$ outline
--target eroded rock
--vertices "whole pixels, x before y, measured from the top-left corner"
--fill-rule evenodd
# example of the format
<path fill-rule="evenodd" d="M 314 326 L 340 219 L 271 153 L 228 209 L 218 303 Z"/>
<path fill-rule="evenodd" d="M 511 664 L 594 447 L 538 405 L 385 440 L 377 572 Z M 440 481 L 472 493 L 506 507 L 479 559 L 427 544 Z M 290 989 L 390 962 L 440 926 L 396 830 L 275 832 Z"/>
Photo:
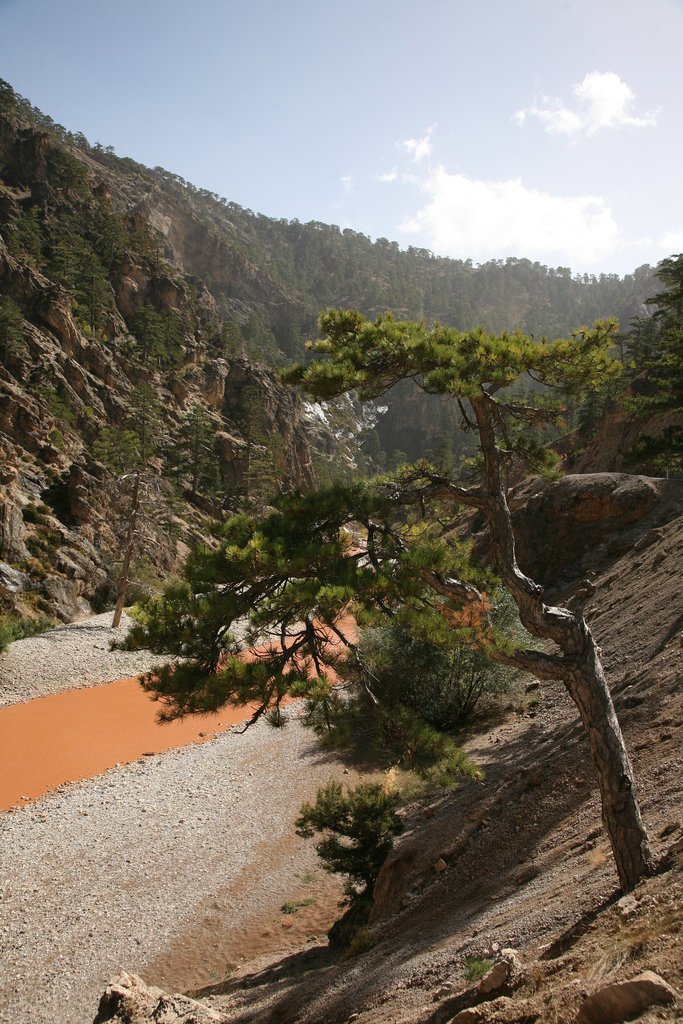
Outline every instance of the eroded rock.
<path fill-rule="evenodd" d="M 675 991 L 663 978 L 651 971 L 646 971 L 631 980 L 608 985 L 586 999 L 581 1008 L 577 1020 L 577 1024 L 614 1024 L 642 1014 L 649 1006 L 661 1003 L 669 1004 L 676 1001 L 677 995 Z"/>
<path fill-rule="evenodd" d="M 219 1024 L 224 1018 L 206 1006 L 186 996 L 177 994 L 170 995 L 155 987 L 146 985 L 140 977 L 122 971 L 107 987 L 100 1000 L 98 1011 L 93 1024 L 115 1024 L 185 1024 Z"/>

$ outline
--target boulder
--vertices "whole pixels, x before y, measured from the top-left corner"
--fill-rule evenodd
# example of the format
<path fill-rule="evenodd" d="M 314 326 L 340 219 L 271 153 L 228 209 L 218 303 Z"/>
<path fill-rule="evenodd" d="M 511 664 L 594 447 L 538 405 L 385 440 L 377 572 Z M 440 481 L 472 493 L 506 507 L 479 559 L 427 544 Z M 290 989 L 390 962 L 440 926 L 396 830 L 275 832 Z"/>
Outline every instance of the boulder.
<path fill-rule="evenodd" d="M 415 850 L 408 847 L 402 847 L 391 854 L 382 866 L 374 886 L 373 895 L 373 904 L 370 916 L 370 923 L 397 911 L 400 907 L 407 885 L 407 880 L 415 864 L 416 858 Z"/>
<path fill-rule="evenodd" d="M 512 989 L 521 983 L 522 977 L 521 965 L 515 949 L 503 949 L 496 961 L 481 981 L 478 987 L 479 994 L 488 996 L 495 992 L 499 992 L 505 989 Z"/>
<path fill-rule="evenodd" d="M 155 1024 L 190 1024 L 218 1024 L 225 1019 L 208 1007 L 186 996 L 177 994 L 170 995 L 155 987 L 149 986 L 138 976 L 122 972 L 107 987 L 100 1000 L 98 1011 L 93 1024 Z"/>
<path fill-rule="evenodd" d="M 614 1024 L 642 1014 L 649 1006 L 660 1003 L 672 1003 L 676 1001 L 677 995 L 674 989 L 656 973 L 647 971 L 630 980 L 608 985 L 587 998 L 581 1006 L 576 1024 Z"/>

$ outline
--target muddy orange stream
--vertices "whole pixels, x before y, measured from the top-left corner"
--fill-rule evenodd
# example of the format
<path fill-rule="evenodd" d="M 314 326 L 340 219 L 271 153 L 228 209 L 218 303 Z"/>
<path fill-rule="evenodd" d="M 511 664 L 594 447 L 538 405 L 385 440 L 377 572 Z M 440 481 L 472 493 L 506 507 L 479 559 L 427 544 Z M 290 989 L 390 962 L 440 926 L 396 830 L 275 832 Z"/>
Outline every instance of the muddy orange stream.
<path fill-rule="evenodd" d="M 90 688 L 68 691 L 0 709 L 0 810 L 26 803 L 64 783 L 94 776 L 116 764 L 130 762 L 146 754 L 157 753 L 206 738 L 250 717 L 251 707 L 225 708 L 216 714 L 191 716 L 184 720 L 161 724 L 157 720 L 158 705 L 143 691 L 136 677 Z"/>
<path fill-rule="evenodd" d="M 140 687 L 138 676 L 88 688 L 72 690 L 0 709 L 0 811 L 24 804 L 64 783 L 92 777 L 119 763 L 129 763 L 146 754 L 154 754 L 208 738 L 235 724 L 247 721 L 256 705 L 235 708 L 227 707 L 214 714 L 192 715 L 183 720 L 160 724 L 157 720 L 158 704 Z M 338 622 L 350 639 L 355 637 L 355 622 L 347 615 Z M 326 649 L 334 655 L 341 649 L 340 640 L 329 632 Z M 336 674 L 328 668 L 328 674 L 333 680 Z"/>

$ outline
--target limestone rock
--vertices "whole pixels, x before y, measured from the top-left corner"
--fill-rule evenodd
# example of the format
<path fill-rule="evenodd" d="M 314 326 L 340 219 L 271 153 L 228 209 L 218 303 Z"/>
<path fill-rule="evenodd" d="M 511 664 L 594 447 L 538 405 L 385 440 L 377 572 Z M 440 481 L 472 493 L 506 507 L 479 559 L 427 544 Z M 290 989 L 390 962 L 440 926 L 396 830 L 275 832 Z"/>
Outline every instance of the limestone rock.
<path fill-rule="evenodd" d="M 372 923 L 389 914 L 394 912 L 399 908 L 406 889 L 406 880 L 415 862 L 415 853 L 413 849 L 404 847 L 391 854 L 382 866 L 374 886 L 373 895 L 373 903 L 370 919 Z"/>
<path fill-rule="evenodd" d="M 107 987 L 100 1000 L 98 1011 L 93 1024 L 161 1024 L 218 1024 L 225 1019 L 208 1007 L 186 996 L 177 994 L 170 995 L 155 987 L 147 986 L 140 977 L 122 971 Z"/>
<path fill-rule="evenodd" d="M 683 480 L 665 479 L 616 473 L 587 473 L 580 475 L 569 475 L 541 489 L 535 489 L 533 479 L 525 482 L 511 500 L 518 559 L 521 569 L 546 587 L 565 586 L 600 568 L 625 551 L 635 546 L 641 538 L 677 514 L 683 500 Z M 487 531 L 483 531 L 475 540 L 475 555 L 489 558 L 490 540 Z M 591 588 L 588 584 L 584 597 L 589 596 Z"/>
<path fill-rule="evenodd" d="M 22 536 L 22 529 L 23 519 L 20 508 L 9 498 L 4 497 L 0 493 L 0 558 L 9 562 L 21 562 L 30 558 L 30 553 L 24 543 Z"/>
<path fill-rule="evenodd" d="M 19 594 L 30 589 L 30 577 L 25 573 L 15 569 L 4 562 L 0 562 L 0 586 L 11 593 L 15 594 Z"/>
<path fill-rule="evenodd" d="M 576 1024 L 616 1024 L 629 1018 L 641 1015 L 652 1004 L 675 1002 L 677 996 L 675 990 L 658 975 L 651 971 L 647 971 L 630 980 L 608 985 L 586 999 L 581 1007 Z"/>
<path fill-rule="evenodd" d="M 503 949 L 499 957 L 481 981 L 478 987 L 480 995 L 489 995 L 507 987 L 512 988 L 519 984 L 521 980 L 521 965 L 516 951 L 512 949 Z"/>

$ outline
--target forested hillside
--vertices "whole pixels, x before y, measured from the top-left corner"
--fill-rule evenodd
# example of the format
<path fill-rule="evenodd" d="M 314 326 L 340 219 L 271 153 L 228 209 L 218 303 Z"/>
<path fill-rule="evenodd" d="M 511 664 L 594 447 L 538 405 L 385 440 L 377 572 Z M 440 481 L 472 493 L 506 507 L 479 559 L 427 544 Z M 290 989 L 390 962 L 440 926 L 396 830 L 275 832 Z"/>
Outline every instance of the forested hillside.
<path fill-rule="evenodd" d="M 112 210 L 119 218 L 159 199 L 183 206 L 208 235 L 212 243 L 183 251 L 187 271 L 200 273 L 216 301 L 220 315 L 235 326 L 228 336 L 268 363 L 289 360 L 301 354 L 301 342 L 308 337 L 320 309 L 332 306 L 357 307 L 366 317 L 389 310 L 407 319 L 420 319 L 465 329 L 480 323 L 490 331 L 518 329 L 531 334 L 558 336 L 604 315 L 616 316 L 624 328 L 640 312 L 652 286 L 652 269 L 648 264 L 621 278 L 614 274 L 574 275 L 568 267 L 550 268 L 531 260 L 508 258 L 475 265 L 470 261 L 439 257 L 421 248 L 399 249 L 399 243 L 318 222 L 302 223 L 263 216 L 195 185 L 162 168 L 149 169 L 129 158 L 118 158 L 111 147 L 90 144 L 82 134 L 69 132 L 4 86 L 3 111 L 30 127 L 32 134 L 47 135 L 60 154 L 54 174 L 58 187 L 77 190 L 77 179 L 84 177 L 68 157 L 79 159 L 84 169 L 112 188 Z M 65 278 L 65 268 L 56 263 L 53 250 L 60 242 L 56 237 L 36 239 L 46 214 L 38 195 L 22 195 L 21 224 L 15 226 L 24 240 L 24 249 L 35 259 L 49 259 L 55 279 Z M 117 252 L 117 231 L 110 219 L 92 226 L 102 276 L 106 277 Z M 211 252 L 227 244 L 237 264 L 240 256 L 250 265 L 254 295 L 241 295 L 233 265 L 211 266 Z M 159 218 L 152 231 L 167 258 L 173 255 L 173 230 Z M 267 294 L 266 277 L 280 294 Z M 258 300 L 249 308 L 249 297 Z"/>
<path fill-rule="evenodd" d="M 625 276 L 576 277 L 568 268 L 550 268 L 518 258 L 480 264 L 445 258 L 331 225 L 270 219 L 196 186 L 159 167 L 150 169 L 60 125 L 0 81 L 0 441 L 4 462 L 0 557 L 19 577 L 3 578 L 12 595 L 40 592 L 43 608 L 67 616 L 112 596 L 114 566 L 121 564 L 131 481 L 140 472 L 148 478 L 147 550 L 156 550 L 164 572 L 171 571 L 208 516 L 266 499 L 268 493 L 326 482 L 429 453 L 447 462 L 467 450 L 454 404 L 420 394 L 409 386 L 361 414 L 351 400 L 305 407 L 271 372 L 306 356 L 306 341 L 317 336 L 317 315 L 327 307 L 356 308 L 371 318 L 389 309 L 397 316 L 466 329 L 481 323 L 490 331 L 518 328 L 537 337 L 563 335 L 602 316 L 617 316 L 623 327 L 648 313 L 644 300 L 653 292 L 653 269 L 646 265 Z M 605 396 L 594 396 L 582 422 L 594 434 Z"/>

